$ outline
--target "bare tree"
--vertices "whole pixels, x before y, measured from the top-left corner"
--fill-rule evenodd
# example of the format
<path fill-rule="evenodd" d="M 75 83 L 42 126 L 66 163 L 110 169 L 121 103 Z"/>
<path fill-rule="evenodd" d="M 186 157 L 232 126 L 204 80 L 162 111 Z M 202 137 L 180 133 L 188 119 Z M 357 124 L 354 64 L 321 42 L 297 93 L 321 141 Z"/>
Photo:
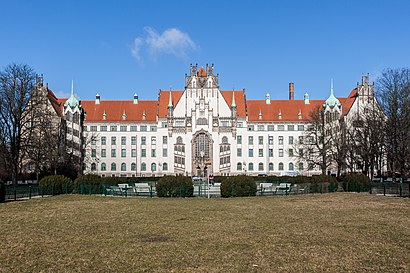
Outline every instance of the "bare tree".
<path fill-rule="evenodd" d="M 346 123 L 343 117 L 340 117 L 339 119 L 331 122 L 328 126 L 329 126 L 328 131 L 330 135 L 331 143 L 330 151 L 331 155 L 331 159 L 336 163 L 337 167 L 337 177 L 340 177 L 341 173 L 346 169 L 347 163 L 346 158 L 347 158 L 349 146 L 348 145 L 348 128 Z"/>
<path fill-rule="evenodd" d="M 309 124 L 307 129 L 304 133 L 303 137 L 304 141 L 301 143 L 297 143 L 295 149 L 295 156 L 299 162 L 306 162 L 309 169 L 316 167 L 320 168 L 323 175 L 325 175 L 327 168 L 331 165 L 332 161 L 332 153 L 331 148 L 332 140 L 330 132 L 325 120 L 325 114 L 324 109 L 320 106 L 315 107 L 309 115 Z"/>
<path fill-rule="evenodd" d="M 0 131 L 0 144 L 4 153 L 4 157 L 6 168 L 10 170 L 13 183 L 17 185 L 17 177 L 21 168 L 21 151 L 23 123 L 29 113 L 26 109 L 29 103 L 33 90 L 35 74 L 32 68 L 27 65 L 22 65 L 12 64 L 7 66 L 4 70 L 0 72 L 0 127 L 2 128 Z"/>
<path fill-rule="evenodd" d="M 388 69 L 383 72 L 376 82 L 376 89 L 378 98 L 383 111 L 386 116 L 385 130 L 386 134 L 386 148 L 388 165 L 388 169 L 394 173 L 398 172 L 403 176 L 408 176 L 410 168 L 410 69 L 406 68 L 401 69 Z"/>

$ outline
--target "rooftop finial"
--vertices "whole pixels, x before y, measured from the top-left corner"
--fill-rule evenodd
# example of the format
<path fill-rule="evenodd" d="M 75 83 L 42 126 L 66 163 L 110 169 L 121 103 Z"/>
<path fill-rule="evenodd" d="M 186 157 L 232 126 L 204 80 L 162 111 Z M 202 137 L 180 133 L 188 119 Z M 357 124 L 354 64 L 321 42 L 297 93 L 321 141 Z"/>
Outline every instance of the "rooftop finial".
<path fill-rule="evenodd" d="M 232 99 L 232 103 L 231 107 L 234 107 L 232 108 L 236 107 L 235 96 L 235 92 L 233 92 Z"/>
<path fill-rule="evenodd" d="M 173 107 L 172 100 L 172 91 L 169 92 L 170 96 L 169 94 L 169 100 L 168 107 Z"/>
<path fill-rule="evenodd" d="M 74 83 L 72 79 L 71 95 L 73 98 L 74 96 Z"/>
<path fill-rule="evenodd" d="M 334 97 L 334 91 L 333 82 L 333 78 L 331 78 L 331 97 L 333 95 Z"/>

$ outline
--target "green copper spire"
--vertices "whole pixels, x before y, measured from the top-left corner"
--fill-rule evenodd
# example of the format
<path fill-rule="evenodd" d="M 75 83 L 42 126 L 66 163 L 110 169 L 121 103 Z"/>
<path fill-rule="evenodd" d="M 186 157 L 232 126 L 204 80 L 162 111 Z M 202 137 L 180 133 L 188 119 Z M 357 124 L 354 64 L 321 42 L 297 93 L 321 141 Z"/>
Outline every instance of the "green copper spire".
<path fill-rule="evenodd" d="M 342 105 L 341 104 L 339 100 L 334 96 L 333 79 L 331 79 L 331 92 L 329 97 L 326 101 L 324 105 L 324 107 L 328 106 L 332 108 L 337 105 L 338 106 Z"/>
<path fill-rule="evenodd" d="M 74 84 L 72 80 L 71 94 L 70 98 L 65 102 L 64 107 L 70 106 L 72 108 L 76 108 L 74 107 L 79 106 L 79 103 L 77 99 L 75 98 L 74 93 Z"/>

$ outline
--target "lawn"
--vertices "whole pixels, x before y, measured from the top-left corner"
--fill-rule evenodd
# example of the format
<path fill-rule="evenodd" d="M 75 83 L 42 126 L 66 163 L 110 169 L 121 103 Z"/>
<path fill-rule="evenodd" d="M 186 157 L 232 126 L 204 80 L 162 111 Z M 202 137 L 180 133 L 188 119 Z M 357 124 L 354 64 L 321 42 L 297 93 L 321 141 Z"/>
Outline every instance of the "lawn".
<path fill-rule="evenodd" d="M 410 272 L 410 199 L 351 193 L 333 193 L 335 194 L 223 199 L 211 199 L 193 198 L 188 199 L 130 198 L 68 195 L 0 204 L 0 272 L 139 272 L 143 271 L 178 272 L 324 272 Z"/>

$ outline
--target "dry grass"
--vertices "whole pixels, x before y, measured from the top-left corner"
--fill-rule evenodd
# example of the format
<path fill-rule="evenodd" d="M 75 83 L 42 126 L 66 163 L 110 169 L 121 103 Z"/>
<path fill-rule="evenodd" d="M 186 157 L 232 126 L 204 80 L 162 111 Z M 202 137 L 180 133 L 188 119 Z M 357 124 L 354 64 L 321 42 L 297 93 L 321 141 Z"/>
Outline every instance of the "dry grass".
<path fill-rule="evenodd" d="M 143 271 L 184 272 L 246 272 L 250 271 L 271 272 L 410 272 L 410 199 L 385 197 L 346 193 L 297 196 L 223 199 L 146 199 L 97 197 L 71 195 L 0 204 L 0 272 L 139 272 Z"/>

